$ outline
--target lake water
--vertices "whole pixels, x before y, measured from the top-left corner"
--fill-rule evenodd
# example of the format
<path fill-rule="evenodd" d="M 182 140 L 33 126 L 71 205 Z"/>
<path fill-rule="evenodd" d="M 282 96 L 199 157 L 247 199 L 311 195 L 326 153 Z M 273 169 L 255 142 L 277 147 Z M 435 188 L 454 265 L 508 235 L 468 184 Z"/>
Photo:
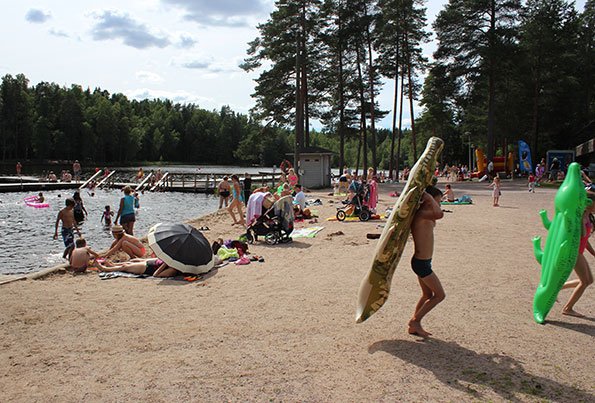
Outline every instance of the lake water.
<path fill-rule="evenodd" d="M 0 193 L 0 274 L 16 274 L 33 272 L 65 262 L 62 258 L 64 246 L 60 236 L 60 227 L 58 240 L 52 240 L 57 213 L 64 205 L 66 197 L 72 197 L 72 191 L 44 191 L 45 198 L 51 207 L 38 209 L 26 206 L 22 200 L 32 193 Z M 134 229 L 136 236 L 144 236 L 152 225 L 161 222 L 180 222 L 216 211 L 218 204 L 218 197 L 212 195 L 168 192 L 164 193 L 147 193 L 140 196 L 140 207 Z M 93 198 L 84 190 L 81 195 L 88 213 L 88 218 L 81 227 L 81 232 L 93 250 L 100 251 L 108 248 L 113 240 L 109 229 L 104 228 L 100 221 L 105 205 L 109 205 L 116 215 L 122 193 L 118 190 L 97 190 Z"/>

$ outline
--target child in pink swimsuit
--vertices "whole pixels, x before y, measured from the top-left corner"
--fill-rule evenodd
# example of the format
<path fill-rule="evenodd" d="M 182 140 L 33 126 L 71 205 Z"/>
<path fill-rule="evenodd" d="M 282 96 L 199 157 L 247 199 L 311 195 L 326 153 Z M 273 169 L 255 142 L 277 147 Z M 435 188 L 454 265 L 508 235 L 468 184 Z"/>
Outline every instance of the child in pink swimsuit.
<path fill-rule="evenodd" d="M 587 261 L 584 255 L 584 251 L 587 250 L 595 257 L 595 251 L 589 241 L 590 236 L 593 231 L 593 225 L 595 209 L 595 194 L 588 192 L 588 196 L 592 203 L 585 210 L 583 217 L 583 230 L 579 245 L 579 254 L 575 265 L 574 270 L 577 275 L 578 279 L 568 281 L 564 284 L 563 289 L 568 288 L 574 288 L 571 297 L 564 307 L 562 313 L 569 316 L 583 317 L 584 315 L 574 311 L 574 305 L 580 298 L 587 287 L 593 283 L 593 276 Z"/>

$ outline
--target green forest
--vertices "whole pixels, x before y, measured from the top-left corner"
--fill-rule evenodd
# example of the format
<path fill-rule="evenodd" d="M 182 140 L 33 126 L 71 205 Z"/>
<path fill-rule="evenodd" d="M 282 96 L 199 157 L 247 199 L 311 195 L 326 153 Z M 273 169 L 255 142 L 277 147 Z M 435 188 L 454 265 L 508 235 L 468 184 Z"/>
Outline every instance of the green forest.
<path fill-rule="evenodd" d="M 445 161 L 466 163 L 469 144 L 484 148 L 489 159 L 522 138 L 530 145 L 534 156 L 543 156 L 548 149 L 568 149 L 593 136 L 595 113 L 595 0 L 588 0 L 580 13 L 572 2 L 561 0 L 450 0 L 442 9 L 431 27 L 427 24 L 424 0 L 278 0 L 268 20 L 258 26 L 258 36 L 249 42 L 242 68 L 248 72 L 257 72 L 253 107 L 248 115 L 233 112 L 229 107 L 209 111 L 192 104 L 179 104 L 164 100 L 129 100 L 125 95 L 73 85 L 68 88 L 47 81 L 32 85 L 23 74 L 5 75 L 0 83 L 0 139 L 2 160 L 29 159 L 77 159 L 107 162 L 162 161 L 208 164 L 277 164 L 297 147 L 320 146 L 336 152 L 335 166 L 372 166 L 391 170 L 414 161 L 431 135 L 445 139 Z M 381 110 L 377 100 L 387 82 L 395 83 L 392 110 Z M 437 46 L 431 61 L 423 54 L 422 44 L 435 39 Z M 378 128 L 379 121 L 387 116 L 393 125 L 389 128 Z M 417 117 L 413 122 L 404 122 L 403 112 Z M 322 130 L 311 130 L 312 122 L 319 122 Z"/>

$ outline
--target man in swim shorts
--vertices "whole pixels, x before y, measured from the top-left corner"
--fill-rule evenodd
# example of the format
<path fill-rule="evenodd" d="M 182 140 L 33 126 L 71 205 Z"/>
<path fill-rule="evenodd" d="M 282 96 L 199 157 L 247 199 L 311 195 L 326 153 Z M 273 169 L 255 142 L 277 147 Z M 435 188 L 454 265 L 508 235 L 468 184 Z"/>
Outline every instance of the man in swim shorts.
<path fill-rule="evenodd" d="M 408 325 L 408 333 L 424 337 L 432 335 L 421 327 L 421 321 L 423 317 L 445 298 L 445 294 L 439 279 L 433 271 L 431 263 L 433 254 L 434 238 L 433 233 L 436 221 L 442 218 L 444 214 L 441 209 L 440 204 L 442 193 L 439 189 L 433 186 L 429 186 L 424 193 L 421 200 L 421 204 L 413 219 L 411 226 L 411 231 L 414 242 L 414 254 L 411 261 L 412 270 L 418 277 L 422 295 L 417 304 L 413 315 Z"/>

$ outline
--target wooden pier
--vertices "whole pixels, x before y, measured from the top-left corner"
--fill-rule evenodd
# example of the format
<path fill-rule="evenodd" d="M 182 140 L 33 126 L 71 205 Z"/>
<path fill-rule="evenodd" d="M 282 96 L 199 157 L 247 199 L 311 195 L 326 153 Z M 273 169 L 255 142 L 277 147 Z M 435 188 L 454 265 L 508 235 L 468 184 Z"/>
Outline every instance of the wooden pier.
<path fill-rule="evenodd" d="M 135 176 L 132 172 L 125 172 L 113 170 L 105 177 L 98 172 L 88 179 L 81 182 L 40 182 L 38 178 L 32 177 L 23 178 L 9 177 L 12 182 L 0 179 L 0 192 L 36 192 L 54 190 L 85 189 L 92 180 L 96 181 L 95 189 L 115 188 L 119 189 L 129 186 L 136 191 L 166 191 L 200 193 L 212 194 L 216 192 L 217 186 L 224 176 L 231 177 L 232 173 L 174 173 L 166 171 L 158 181 L 152 180 L 150 173 L 141 182 L 135 182 L 130 179 Z M 268 172 L 260 172 L 256 174 L 251 174 L 252 186 L 257 187 L 268 185 L 272 187 L 276 185 L 281 172 L 272 173 Z M 243 174 L 236 174 L 242 180 Z"/>

